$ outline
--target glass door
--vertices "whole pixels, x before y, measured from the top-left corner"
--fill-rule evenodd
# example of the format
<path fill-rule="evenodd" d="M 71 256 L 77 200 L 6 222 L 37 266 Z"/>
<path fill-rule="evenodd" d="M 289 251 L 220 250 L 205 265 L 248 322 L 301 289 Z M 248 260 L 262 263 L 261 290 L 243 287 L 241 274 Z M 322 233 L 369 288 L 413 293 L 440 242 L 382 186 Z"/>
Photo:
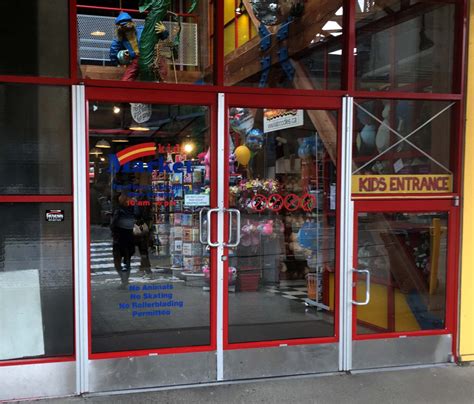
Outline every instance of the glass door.
<path fill-rule="evenodd" d="M 224 379 L 236 379 L 338 370 L 338 256 L 337 252 L 338 204 L 338 157 L 340 110 L 340 100 L 333 99 L 319 100 L 303 97 L 253 97 L 251 102 L 247 96 L 227 96 L 227 158 L 224 162 L 225 174 L 226 206 L 231 212 L 225 234 L 230 234 L 224 257 Z"/>
<path fill-rule="evenodd" d="M 442 362 L 448 362 L 453 351 L 453 337 L 454 315 L 452 307 L 454 284 L 454 232 L 457 208 L 452 207 L 452 201 L 413 201 L 408 202 L 359 201 L 355 202 L 354 227 L 353 313 L 353 324 L 352 365 L 354 369 Z"/>
<path fill-rule="evenodd" d="M 126 386 L 132 388 L 211 381 L 216 380 L 215 339 L 215 251 L 211 246 L 214 233 L 206 219 L 208 211 L 216 204 L 215 135 L 213 120 L 216 116 L 214 97 L 193 93 L 179 96 L 175 93 L 90 90 L 88 95 L 89 195 L 89 324 L 90 390 L 95 391 L 125 388 L 124 379 L 116 376 L 122 371 L 126 374 Z"/>

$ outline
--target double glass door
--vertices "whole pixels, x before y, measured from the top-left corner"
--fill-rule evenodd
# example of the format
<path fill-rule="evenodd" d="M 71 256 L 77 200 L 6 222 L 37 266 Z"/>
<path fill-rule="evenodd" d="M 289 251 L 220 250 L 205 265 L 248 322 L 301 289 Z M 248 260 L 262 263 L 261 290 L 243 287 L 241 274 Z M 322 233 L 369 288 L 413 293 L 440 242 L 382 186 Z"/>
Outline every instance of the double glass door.
<path fill-rule="evenodd" d="M 181 93 L 88 89 L 86 94 L 88 113 L 88 226 L 89 241 L 87 362 L 88 392 L 124 388 L 120 374 L 127 374 L 127 385 L 132 388 L 343 370 L 350 354 L 359 368 L 373 365 L 357 359 L 372 342 L 401 331 L 446 330 L 444 302 L 447 294 L 446 238 L 449 218 L 443 213 L 365 213 L 356 209 L 354 240 L 357 269 L 366 271 L 354 277 L 353 297 L 343 291 L 353 273 L 349 257 L 341 253 L 341 240 L 353 231 L 341 219 L 341 211 L 350 206 L 350 195 L 342 192 L 347 179 L 340 156 L 347 156 L 347 141 L 341 141 L 347 117 L 340 98 L 242 96 L 201 92 Z M 418 299 L 402 281 L 412 273 L 401 270 L 405 263 L 396 261 L 402 240 L 396 242 L 400 228 L 414 228 L 413 240 L 426 236 L 435 224 L 441 229 L 437 241 L 439 273 Z M 425 312 L 413 314 L 423 301 Z M 390 360 L 382 359 L 378 366 L 390 365 Z M 383 321 L 381 311 L 387 310 L 387 319 Z M 357 306 L 367 297 L 366 307 Z"/>

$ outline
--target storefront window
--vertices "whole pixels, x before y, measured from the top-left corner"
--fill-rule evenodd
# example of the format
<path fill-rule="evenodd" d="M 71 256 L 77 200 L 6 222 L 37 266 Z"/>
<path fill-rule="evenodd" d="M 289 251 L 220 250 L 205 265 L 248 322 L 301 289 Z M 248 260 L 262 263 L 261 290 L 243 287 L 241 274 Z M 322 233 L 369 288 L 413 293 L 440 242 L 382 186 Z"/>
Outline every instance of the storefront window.
<path fill-rule="evenodd" d="M 390 0 L 382 2 L 356 1 L 356 86 L 359 90 L 382 91 L 399 91 L 441 93 L 452 93 L 452 83 L 454 56 L 455 10 L 457 5 L 453 2 L 433 1 L 419 1 Z"/>
<path fill-rule="evenodd" d="M 70 89 L 66 87 L 26 85 L 20 84 L 1 84 L 0 89 L 0 138 L 2 147 L 0 149 L 0 194 L 43 194 L 58 195 L 71 194 L 71 100 Z"/>
<path fill-rule="evenodd" d="M 78 0 L 78 54 L 81 74 L 83 78 L 107 80 L 140 81 L 180 84 L 213 84 L 213 18 L 212 1 L 174 1 L 144 0 L 114 1 Z"/>
<path fill-rule="evenodd" d="M 0 238 L 0 360 L 4 360 L 72 355 L 74 351 L 73 271 L 72 270 L 72 209 L 70 204 L 54 203 L 24 203 L 18 204 L 0 203 L 0 221 L 2 225 Z"/>
<path fill-rule="evenodd" d="M 64 78 L 69 76 L 69 0 L 32 1 L 28 0 L 17 0 L 15 1 L 2 1 L 0 5 L 0 12 L 3 17 L 0 38 L 0 49 L 2 49 L 2 63 L 0 63 L 0 75 L 42 76 Z"/>
<path fill-rule="evenodd" d="M 360 213 L 358 217 L 358 269 L 366 269 L 370 271 L 370 303 L 366 306 L 357 307 L 357 329 L 359 334 L 418 331 L 444 329 L 445 323 L 447 265 L 447 227 L 448 217 L 447 213 Z M 357 286 L 357 300 L 363 301 L 366 291 L 366 277 L 359 275 Z"/>
<path fill-rule="evenodd" d="M 116 104 L 91 101 L 89 137 L 90 151 L 90 252 L 92 327 L 92 353 L 205 345 L 210 345 L 210 290 L 212 286 L 209 251 L 201 241 L 200 211 L 210 207 L 210 120 L 209 108 L 204 106 L 134 104 Z"/>
<path fill-rule="evenodd" d="M 266 88 L 292 88 L 302 90 L 332 90 L 341 88 L 343 0 L 322 2 L 294 0 L 282 2 L 259 1 L 249 2 L 251 6 L 246 9 L 243 2 L 225 1 L 224 37 L 225 53 L 224 69 L 226 85 L 248 86 Z"/>
<path fill-rule="evenodd" d="M 241 237 L 239 246 L 230 250 L 228 276 L 229 288 L 229 342 L 233 343 L 334 336 L 335 250 L 336 198 L 337 114 L 331 111 L 307 110 L 231 108 L 229 117 L 231 154 L 230 161 L 230 206 L 241 211 Z"/>
<path fill-rule="evenodd" d="M 443 101 L 387 100 L 356 100 L 354 110 L 354 133 L 355 143 L 353 147 L 353 193 L 447 193 L 452 192 L 453 182 L 453 174 L 451 170 L 452 138 L 452 120 L 454 103 Z"/>

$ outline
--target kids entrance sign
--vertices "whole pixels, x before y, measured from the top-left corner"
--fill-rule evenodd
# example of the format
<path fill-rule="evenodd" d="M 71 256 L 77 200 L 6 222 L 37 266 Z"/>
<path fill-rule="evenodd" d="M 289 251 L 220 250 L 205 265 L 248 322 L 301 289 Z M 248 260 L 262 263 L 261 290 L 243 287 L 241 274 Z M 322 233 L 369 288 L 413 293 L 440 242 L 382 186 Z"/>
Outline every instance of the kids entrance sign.
<path fill-rule="evenodd" d="M 352 175 L 352 194 L 411 194 L 434 193 L 451 193 L 453 189 L 452 180 L 452 175 Z"/>

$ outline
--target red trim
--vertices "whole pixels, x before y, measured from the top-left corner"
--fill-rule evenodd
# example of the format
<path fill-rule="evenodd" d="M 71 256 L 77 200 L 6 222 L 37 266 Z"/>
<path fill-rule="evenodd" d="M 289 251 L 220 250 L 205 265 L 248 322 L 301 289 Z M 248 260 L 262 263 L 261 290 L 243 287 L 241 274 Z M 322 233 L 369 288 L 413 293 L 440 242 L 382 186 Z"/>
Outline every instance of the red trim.
<path fill-rule="evenodd" d="M 340 110 L 343 101 L 339 98 L 317 98 L 310 96 L 306 96 L 302 95 L 293 97 L 277 98 L 271 95 L 261 94 L 256 94 L 249 97 L 249 95 L 233 94 L 227 94 L 226 98 L 228 108 L 235 106 L 236 107 L 259 108 L 290 108 L 326 110 Z"/>
<path fill-rule="evenodd" d="M 404 338 L 426 336 L 441 335 L 452 334 L 446 328 L 441 330 L 426 330 L 422 331 L 402 332 L 390 332 L 384 333 L 366 334 L 362 334 L 353 336 L 353 340 L 359 341 L 362 340 L 387 339 Z"/>
<path fill-rule="evenodd" d="M 90 353 L 89 359 L 93 360 L 110 359 L 114 359 L 130 357 L 156 356 L 172 354 L 197 353 L 195 352 L 208 352 L 216 349 L 210 345 L 204 346 L 189 347 L 169 348 L 162 348 L 151 350 L 136 350 L 115 352 L 103 353 Z"/>
<path fill-rule="evenodd" d="M 389 100 L 423 100 L 446 101 L 457 101 L 462 99 L 464 95 L 453 93 L 415 93 L 411 92 L 391 91 L 384 92 L 370 91 L 354 91 L 348 93 L 355 98 L 362 99 L 372 99 L 377 98 Z"/>
<path fill-rule="evenodd" d="M 38 358 L 22 359 L 12 360 L 0 361 L 0 367 L 13 366 L 44 364 L 53 363 L 69 362 L 73 362 L 77 359 L 73 355 L 71 356 L 63 356 L 43 358 Z"/>
<path fill-rule="evenodd" d="M 194 92 L 185 92 L 187 93 L 143 90 L 133 90 L 125 91 L 115 88 L 93 88 L 86 88 L 86 162 L 87 172 L 89 172 L 89 112 L 88 105 L 90 101 L 119 102 L 145 102 L 155 104 L 166 104 L 205 105 L 209 107 L 211 123 L 210 135 L 211 158 L 211 207 L 217 206 L 217 160 L 217 112 L 216 99 L 214 95 Z M 217 257 L 215 248 L 211 248 L 211 289 L 209 302 L 210 306 L 210 345 L 191 347 L 159 348 L 151 350 L 134 350 L 118 352 L 100 353 L 92 353 L 92 336 L 91 277 L 90 232 L 88 230 L 88 270 L 88 330 L 89 342 L 88 347 L 90 360 L 159 355 L 214 351 L 216 347 L 216 331 L 217 327 L 216 314 L 216 308 L 217 296 L 216 292 L 217 278 L 215 272 Z M 211 234 L 215 240 L 217 233 L 217 222 L 213 220 Z M 87 226 L 90 231 L 90 205 L 87 203 Z M 121 152 L 144 148 L 144 143 L 126 149 Z M 89 201 L 90 183 L 87 185 L 87 199 Z"/>
<path fill-rule="evenodd" d="M 67 86 L 75 84 L 74 80 L 67 78 L 42 77 L 36 76 L 24 76 L 4 75 L 0 75 L 0 83 L 12 83 L 27 84 L 50 85 L 58 85 Z"/>
<path fill-rule="evenodd" d="M 48 203 L 74 203 L 74 197 L 69 195 L 0 195 L 0 203 L 43 203 L 41 202 Z"/>
<path fill-rule="evenodd" d="M 224 86 L 225 81 L 224 64 L 224 1 L 214 1 L 214 18 L 213 25 L 214 23 L 213 44 L 214 58 L 213 62 L 214 74 L 214 83 L 218 86 Z"/>
<path fill-rule="evenodd" d="M 238 343 L 229 343 L 223 347 L 225 350 L 248 349 L 262 348 L 277 347 L 290 346 L 323 344 L 330 343 L 337 343 L 338 341 L 337 335 L 331 337 L 309 338 L 305 338 L 286 340 L 260 341 L 256 342 Z"/>
<path fill-rule="evenodd" d="M 341 82 L 343 88 L 350 92 L 354 91 L 355 87 L 356 63 L 356 58 L 354 54 L 354 50 L 356 47 L 356 22 L 355 24 L 356 16 L 356 0 L 345 0 L 343 4 L 343 56 L 343 64 Z"/>
<path fill-rule="evenodd" d="M 341 162 L 339 157 L 342 151 L 341 146 L 342 128 L 341 99 L 331 98 L 327 99 L 300 96 L 295 98 L 287 97 L 283 100 L 261 94 L 250 97 L 238 94 L 226 94 L 226 112 L 232 107 L 263 108 L 293 108 L 327 110 L 336 110 L 338 114 L 337 123 L 338 127 L 337 142 L 337 172 L 341 171 Z M 228 260 L 224 262 L 224 280 L 223 291 L 224 295 L 223 308 L 224 316 L 223 320 L 224 350 L 246 349 L 312 344 L 337 343 L 339 338 L 339 275 L 340 261 L 339 254 L 336 253 L 335 258 L 334 307 L 334 335 L 330 337 L 314 338 L 306 338 L 238 343 L 229 343 L 229 321 Z M 338 215 L 340 208 L 340 201 L 337 197 L 336 212 L 336 251 L 339 251 L 339 231 L 340 219 Z M 225 155 L 229 156 L 229 126 L 228 119 L 225 119 L 225 127 L 224 131 L 225 141 Z M 230 173 L 227 163 L 224 169 L 224 184 L 229 184 Z M 224 206 L 229 208 L 229 191 L 224 193 Z M 342 186 L 340 177 L 338 174 L 336 187 L 338 196 Z M 228 235 L 228 220 L 224 220 L 224 234 Z M 224 255 L 228 256 L 228 249 L 224 249 Z"/>
<path fill-rule="evenodd" d="M 77 11 L 77 7 L 76 2 L 76 0 L 69 1 L 69 47 L 70 69 L 70 78 L 75 81 L 78 77 L 78 66 L 79 62 L 78 57 L 78 42 Z"/>
<path fill-rule="evenodd" d="M 414 199 L 410 200 L 408 197 L 399 201 L 390 200 L 386 201 L 374 200 L 365 200 L 355 202 L 354 213 L 354 236 L 353 267 L 357 269 L 358 263 L 358 214 L 364 212 L 402 212 L 406 213 L 429 212 L 447 212 L 449 216 L 448 219 L 448 246 L 446 286 L 445 315 L 445 328 L 442 330 L 427 330 L 407 332 L 396 332 L 378 333 L 367 335 L 357 335 L 357 306 L 353 305 L 353 317 L 352 322 L 353 336 L 353 340 L 363 340 L 387 338 L 395 338 L 415 336 L 422 336 L 452 334 L 454 341 L 457 334 L 456 326 L 457 314 L 457 293 L 459 242 L 458 238 L 459 230 L 459 221 L 458 214 L 459 208 L 453 207 L 451 200 L 426 200 Z M 357 277 L 354 273 L 353 283 L 357 285 Z M 353 298 L 356 299 L 356 286 L 353 289 Z M 456 342 L 454 342 L 453 349 L 455 353 Z M 449 247 L 454 244 L 454 248 Z"/>
<path fill-rule="evenodd" d="M 81 5 L 77 4 L 77 9 L 87 9 L 98 10 L 109 11 L 120 12 L 122 11 L 130 13 L 135 13 L 146 14 L 149 12 L 145 11 L 144 13 L 142 13 L 137 9 L 120 8 L 116 7 L 105 7 L 99 6 Z M 198 18 L 198 14 L 188 13 L 174 13 L 179 16 L 186 17 Z"/>

